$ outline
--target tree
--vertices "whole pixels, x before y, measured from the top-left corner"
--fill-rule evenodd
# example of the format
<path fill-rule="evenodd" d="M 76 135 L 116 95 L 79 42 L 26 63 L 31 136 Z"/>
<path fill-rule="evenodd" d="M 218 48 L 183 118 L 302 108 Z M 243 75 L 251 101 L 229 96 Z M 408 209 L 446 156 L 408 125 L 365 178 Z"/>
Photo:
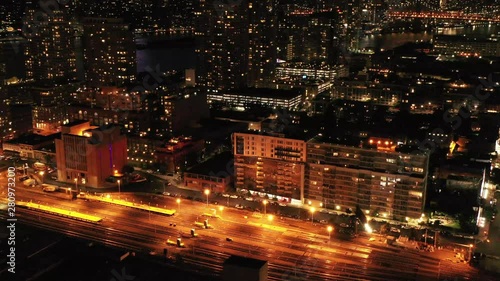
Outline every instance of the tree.
<path fill-rule="evenodd" d="M 124 167 L 122 169 L 122 173 L 125 174 L 130 174 L 134 172 L 135 171 L 134 167 L 133 167 L 129 165 L 124 165 Z"/>

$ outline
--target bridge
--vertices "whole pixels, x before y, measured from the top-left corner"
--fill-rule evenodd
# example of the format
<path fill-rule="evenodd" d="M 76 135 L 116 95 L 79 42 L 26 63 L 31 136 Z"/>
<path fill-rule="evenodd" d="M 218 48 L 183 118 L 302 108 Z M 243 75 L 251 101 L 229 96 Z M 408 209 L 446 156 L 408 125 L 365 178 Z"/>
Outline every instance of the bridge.
<path fill-rule="evenodd" d="M 461 12 L 423 12 L 407 11 L 405 12 L 388 12 L 387 15 L 390 18 L 403 18 L 420 19 L 439 20 L 460 21 L 477 22 L 500 23 L 500 17 L 490 17 L 482 15 L 476 14 L 468 14 Z"/>

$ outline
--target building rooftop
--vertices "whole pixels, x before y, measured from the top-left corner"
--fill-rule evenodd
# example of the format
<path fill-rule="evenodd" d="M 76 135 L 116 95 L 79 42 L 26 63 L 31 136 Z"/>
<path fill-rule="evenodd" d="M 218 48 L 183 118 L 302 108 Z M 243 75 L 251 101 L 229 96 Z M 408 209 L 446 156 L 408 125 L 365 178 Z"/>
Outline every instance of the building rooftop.
<path fill-rule="evenodd" d="M 47 135 L 47 136 L 35 134 L 29 134 L 10 140 L 6 141 L 6 143 L 15 144 L 35 145 L 40 144 L 46 142 L 53 141 L 56 139 L 61 137 L 61 133 L 54 133 L 56 134 Z"/>
<path fill-rule="evenodd" d="M 232 255 L 224 261 L 224 266 L 229 265 L 258 269 L 259 269 L 266 265 L 267 261 L 250 258 Z"/>
<path fill-rule="evenodd" d="M 232 94 L 244 96 L 262 97 L 267 98 L 272 98 L 291 99 L 296 97 L 302 95 L 302 89 L 293 89 L 287 90 L 279 89 L 257 88 L 244 88 L 246 89 L 232 91 L 227 94 Z"/>
<path fill-rule="evenodd" d="M 233 166 L 232 162 L 233 160 L 233 156 L 231 152 L 224 152 L 211 158 L 206 161 L 195 166 L 188 170 L 187 173 L 198 174 L 202 175 L 213 176 L 223 178 L 227 176 L 232 174 L 232 171 L 227 171 L 229 167 L 231 170 Z"/>

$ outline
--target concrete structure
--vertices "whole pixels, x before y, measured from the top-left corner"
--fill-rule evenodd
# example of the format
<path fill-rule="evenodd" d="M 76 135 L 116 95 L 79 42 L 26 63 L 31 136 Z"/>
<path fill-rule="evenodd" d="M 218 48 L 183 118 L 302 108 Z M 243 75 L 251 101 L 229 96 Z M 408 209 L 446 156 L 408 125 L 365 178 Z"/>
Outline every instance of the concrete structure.
<path fill-rule="evenodd" d="M 268 281 L 268 262 L 266 261 L 232 255 L 227 259 L 225 261 L 223 265 L 222 281 Z"/>
<path fill-rule="evenodd" d="M 54 10 L 43 20 L 39 19 L 40 13 L 45 7 L 41 7 L 37 1 L 34 1 L 28 5 L 24 20 L 24 24 L 26 31 L 30 33 L 28 37 L 25 51 L 26 59 L 26 79 L 38 81 L 57 79 L 72 80 L 76 79 L 76 50 L 74 40 L 74 25 L 65 10 L 59 9 Z"/>
<path fill-rule="evenodd" d="M 245 190 L 267 194 L 270 197 L 277 197 L 279 200 L 303 202 L 304 178 L 306 155 L 306 141 L 298 139 L 289 139 L 284 137 L 284 135 L 273 135 L 242 133 L 236 133 L 232 135 L 233 151 L 235 158 L 236 183 L 235 185 L 237 190 Z"/>
<path fill-rule="evenodd" d="M 472 57 L 477 57 L 481 56 L 486 57 L 490 56 L 492 57 L 496 57 L 500 56 L 500 42 L 495 40 L 491 40 L 486 38 L 467 37 L 455 35 L 439 35 L 434 37 L 433 41 L 434 45 L 434 51 L 439 54 L 446 55 L 452 55 Z"/>
<path fill-rule="evenodd" d="M 86 74 L 87 81 L 90 85 L 95 87 L 115 85 L 120 85 L 134 81 L 136 77 L 136 49 L 133 34 L 128 25 L 122 19 L 100 18 L 86 18 L 83 20 L 84 34 L 83 39 Z"/>
<path fill-rule="evenodd" d="M 195 166 L 184 173 L 184 185 L 191 188 L 195 188 L 201 191 L 208 189 L 213 193 L 222 193 L 228 191 L 232 186 L 234 171 L 233 164 L 233 158 L 232 153 L 226 152 L 215 156 L 204 162 Z"/>
<path fill-rule="evenodd" d="M 3 142 L 2 147 L 3 151 L 9 154 L 17 154 L 21 157 L 24 157 L 32 159 L 37 159 L 41 160 L 42 155 L 44 150 L 41 150 L 46 147 L 53 146 L 57 138 L 60 138 L 60 134 L 56 133 L 57 134 L 45 135 L 47 136 L 36 134 L 30 134 L 20 137 Z M 50 150 L 46 152 L 50 154 Z"/>
<path fill-rule="evenodd" d="M 385 149 L 363 148 L 323 142 L 321 139 L 312 139 L 307 144 L 307 165 L 305 189 L 305 200 L 310 201 L 314 204 L 337 210 L 345 211 L 349 209 L 353 212 L 358 205 L 366 214 L 404 221 L 406 217 L 413 218 L 419 218 L 423 212 L 425 201 L 429 157 L 421 152 L 410 154 L 398 153 Z"/>
<path fill-rule="evenodd" d="M 282 90 L 258 88 L 250 88 L 242 90 L 234 91 L 221 94 L 217 93 L 207 95 L 209 103 L 219 103 L 228 106 L 240 109 L 247 109 L 253 105 L 255 105 L 272 108 L 279 108 L 292 109 L 298 107 L 303 99 L 303 91 L 299 89 Z"/>
<path fill-rule="evenodd" d="M 63 182 L 72 183 L 76 181 L 80 184 L 97 188 L 103 186 L 106 178 L 113 175 L 116 170 L 121 170 L 127 163 L 127 141 L 125 136 L 121 134 L 119 127 L 100 127 L 90 126 L 89 121 L 76 121 L 62 126 L 61 139 L 56 139 L 56 159 L 58 170 L 58 180 Z"/>
<path fill-rule="evenodd" d="M 193 165 L 198 158 L 204 147 L 205 142 L 201 139 L 194 139 L 190 137 L 179 137 L 170 139 L 165 145 L 155 148 L 155 163 L 164 168 L 168 173 L 175 173 L 184 171 L 188 166 Z"/>

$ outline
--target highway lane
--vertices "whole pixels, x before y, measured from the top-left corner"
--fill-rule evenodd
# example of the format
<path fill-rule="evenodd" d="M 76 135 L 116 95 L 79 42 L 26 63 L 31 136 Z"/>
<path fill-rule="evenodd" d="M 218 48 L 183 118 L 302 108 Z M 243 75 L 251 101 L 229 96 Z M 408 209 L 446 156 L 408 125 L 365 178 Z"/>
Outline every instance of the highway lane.
<path fill-rule="evenodd" d="M 401 253 L 381 255 L 381 253 L 390 251 L 381 247 L 367 246 L 360 245 L 353 242 L 337 242 L 333 245 L 324 246 L 326 238 L 315 235 L 309 235 L 305 237 L 297 238 L 302 232 L 293 233 L 289 230 L 284 233 L 250 226 L 244 222 L 234 223 L 212 218 L 209 222 L 214 225 L 215 229 L 198 231 L 202 237 L 207 236 L 207 240 L 196 244 L 196 248 L 212 247 L 209 241 L 213 241 L 217 237 L 215 248 L 210 248 L 212 252 L 229 252 L 228 244 L 234 245 L 236 253 L 243 254 L 249 252 L 261 258 L 270 259 L 271 264 L 275 264 L 274 259 L 280 261 L 286 258 L 292 262 L 304 262 L 299 253 L 309 252 L 319 260 L 324 259 L 320 264 L 326 264 L 325 260 L 329 260 L 330 264 L 325 266 L 322 271 L 336 271 L 346 267 L 351 271 L 362 270 L 362 276 L 368 277 L 381 271 L 387 271 L 384 276 L 390 278 L 384 280 L 399 280 L 397 276 L 416 274 L 411 269 L 407 270 L 393 266 L 387 268 L 381 264 L 390 264 L 405 257 L 410 258 L 417 254 L 408 255 L 405 251 Z M 186 235 L 193 226 L 194 221 L 205 209 L 204 204 L 187 201 L 193 204 L 183 213 L 184 202 L 179 215 L 172 218 L 151 214 L 151 220 L 146 212 L 102 203 L 79 201 L 63 201 L 45 196 L 36 196 L 42 201 L 63 206 L 69 208 L 79 209 L 109 218 L 103 222 L 104 226 L 115 228 L 126 233 L 131 232 L 138 232 L 145 241 L 152 241 L 140 246 L 155 249 L 165 247 L 157 244 L 166 240 L 166 236 L 179 237 L 179 228 Z M 242 220 L 241 211 L 223 210 L 223 219 L 227 216 L 235 220 Z M 354 253 L 363 254 L 368 252 L 372 253 L 369 262 L 361 257 L 357 257 Z M 311 249 L 306 245 L 320 245 L 327 250 Z M 226 243 L 222 242 L 229 234 L 235 241 Z M 164 199 L 165 203 L 175 206 L 173 200 Z M 428 261 L 423 260 L 420 268 L 426 268 Z M 169 227 L 169 222 L 176 222 L 177 228 Z M 431 261 L 430 270 L 435 269 L 435 261 Z M 423 276 L 432 277 L 419 271 L 416 276 Z M 189 248 L 192 239 L 185 241 Z M 261 247 L 256 247 L 256 243 L 263 243 Z M 113 240 L 120 239 L 121 235 L 117 235 Z M 354 255 L 348 255 L 344 253 L 349 251 Z M 437 276 L 437 269 L 434 275 L 434 281 Z M 354 266 L 361 263 L 359 268 Z M 312 277 L 315 273 L 309 272 Z M 329 253 L 332 249 L 335 253 Z M 340 254 L 343 250 L 344 256 Z M 284 249 L 284 245 L 289 247 Z M 375 250 L 377 255 L 373 254 Z"/>

